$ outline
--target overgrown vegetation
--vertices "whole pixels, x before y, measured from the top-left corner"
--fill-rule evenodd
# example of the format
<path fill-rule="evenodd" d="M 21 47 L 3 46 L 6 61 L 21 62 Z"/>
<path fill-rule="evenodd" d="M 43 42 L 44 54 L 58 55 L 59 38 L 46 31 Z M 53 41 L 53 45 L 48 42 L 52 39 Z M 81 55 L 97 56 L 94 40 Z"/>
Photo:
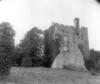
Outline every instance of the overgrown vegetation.
<path fill-rule="evenodd" d="M 7 22 L 4 22 L 0 24 L 0 75 L 8 75 L 9 73 L 10 67 L 11 69 L 12 60 L 13 56 L 12 55 L 14 48 L 14 38 L 15 32 L 12 28 L 12 25 L 11 24 Z"/>
<path fill-rule="evenodd" d="M 50 28 L 52 31 L 50 32 L 47 30 L 43 31 L 40 29 L 36 27 L 34 27 L 29 31 L 25 34 L 25 36 L 17 46 L 14 45 L 14 41 L 15 31 L 12 29 L 13 27 L 10 23 L 6 22 L 2 22 L 4 23 L 0 23 L 0 75 L 8 75 L 9 73 L 9 71 L 12 66 L 19 67 L 41 67 L 39 66 L 46 67 L 51 67 L 52 64 L 54 60 L 56 55 L 59 54 L 59 43 L 58 39 L 54 40 L 52 40 L 53 27 L 52 25 Z M 93 49 L 90 49 L 90 54 L 89 59 L 85 60 L 85 65 L 88 70 L 94 73 L 94 71 L 99 72 L 100 72 L 100 51 L 97 51 Z M 67 69 L 74 66 L 70 66 L 68 67 L 64 67 Z M 44 38 L 45 37 L 47 38 Z"/>
<path fill-rule="evenodd" d="M 99 70 L 100 72 L 100 51 L 97 51 L 93 49 L 91 49 L 90 52 L 90 60 L 88 60 L 88 64 L 87 64 L 89 69 L 91 69 L 91 68 L 98 72 Z"/>
<path fill-rule="evenodd" d="M 15 47 L 15 52 L 14 53 L 15 57 L 14 55 L 15 58 L 14 58 L 16 62 L 14 63 L 18 65 L 15 66 L 25 66 L 23 67 L 27 66 L 25 67 L 41 66 L 42 62 L 41 64 L 42 60 L 43 54 L 43 34 L 42 30 L 38 29 L 37 27 L 33 27 L 30 31 L 29 30 L 23 39 L 22 41 L 21 39 L 21 43 Z"/>
<path fill-rule="evenodd" d="M 53 62 L 54 62 L 54 60 L 59 53 L 60 52 L 59 47 L 60 45 L 58 40 L 60 39 L 53 40 L 55 39 L 53 39 L 54 25 L 53 25 L 51 26 L 50 27 L 50 28 L 44 31 L 44 60 L 45 62 L 44 63 L 45 67 L 51 67 Z"/>

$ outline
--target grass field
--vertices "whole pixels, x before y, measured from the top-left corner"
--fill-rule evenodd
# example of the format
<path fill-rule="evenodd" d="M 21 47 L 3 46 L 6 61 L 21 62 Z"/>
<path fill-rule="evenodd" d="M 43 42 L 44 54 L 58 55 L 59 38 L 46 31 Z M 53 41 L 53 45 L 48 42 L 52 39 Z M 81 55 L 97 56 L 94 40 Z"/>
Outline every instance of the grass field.
<path fill-rule="evenodd" d="M 11 70 L 11 72 L 9 76 L 3 80 L 0 81 L 0 84 L 100 84 L 100 76 L 92 76 L 90 73 L 86 72 L 82 72 L 72 71 L 57 69 L 41 68 L 17 68 L 13 67 Z"/>

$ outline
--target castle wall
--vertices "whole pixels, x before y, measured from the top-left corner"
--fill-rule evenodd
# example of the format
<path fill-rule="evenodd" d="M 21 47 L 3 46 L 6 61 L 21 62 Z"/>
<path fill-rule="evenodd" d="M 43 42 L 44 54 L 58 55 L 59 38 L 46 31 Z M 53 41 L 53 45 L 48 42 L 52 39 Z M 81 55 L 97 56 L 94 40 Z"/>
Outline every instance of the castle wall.
<path fill-rule="evenodd" d="M 84 56 L 85 59 L 88 59 L 89 53 L 89 44 L 88 35 L 88 31 L 86 27 L 82 27 L 80 31 L 80 33 L 82 41 L 83 48 Z"/>
<path fill-rule="evenodd" d="M 50 28 L 44 31 L 44 54 L 45 56 L 49 56 L 49 59 L 47 63 L 46 64 L 47 67 L 51 67 L 51 66 L 54 61 L 56 57 L 59 53 L 59 42 L 58 41 L 54 39 L 54 28 L 55 30 L 54 25 L 51 25 Z"/>
<path fill-rule="evenodd" d="M 60 51 L 60 54 L 58 55 L 57 56 L 52 66 L 54 68 L 61 68 L 66 65 L 66 66 L 72 64 L 77 67 L 79 67 L 85 70 L 86 70 L 86 69 L 84 65 L 84 56 L 87 57 L 89 52 L 89 48 L 88 39 L 87 29 L 86 28 L 82 28 L 80 29 L 75 27 L 80 27 L 79 26 L 79 22 L 78 21 L 80 20 L 76 19 L 75 20 L 75 25 L 77 26 L 73 27 L 74 26 L 69 26 L 65 25 L 67 26 L 56 24 L 55 23 L 55 28 L 54 35 L 55 39 L 58 38 L 59 40 L 58 36 L 60 36 L 60 49 L 59 47 Z M 81 49 L 82 47 L 82 51 L 79 46 L 81 45 L 82 46 Z"/>
<path fill-rule="evenodd" d="M 49 29 L 47 29 L 46 33 L 48 33 L 44 36 L 47 40 L 46 39 L 46 44 L 49 44 L 45 46 L 49 47 L 50 48 L 45 49 L 47 53 L 46 54 L 51 56 L 51 60 L 52 68 L 63 68 L 63 66 L 66 66 L 72 64 L 76 67 L 79 67 L 81 70 L 81 68 L 85 70 L 86 70 L 85 66 L 84 65 L 84 59 L 88 58 L 89 54 L 89 49 L 88 34 L 87 28 L 84 27 L 80 28 L 79 27 L 79 19 L 77 18 L 75 19 L 74 20 L 74 24 L 75 22 L 74 26 L 69 26 L 61 24 L 55 23 L 52 24 Z M 50 51 L 49 53 L 47 52 Z M 47 50 L 48 49 L 50 50 Z"/>

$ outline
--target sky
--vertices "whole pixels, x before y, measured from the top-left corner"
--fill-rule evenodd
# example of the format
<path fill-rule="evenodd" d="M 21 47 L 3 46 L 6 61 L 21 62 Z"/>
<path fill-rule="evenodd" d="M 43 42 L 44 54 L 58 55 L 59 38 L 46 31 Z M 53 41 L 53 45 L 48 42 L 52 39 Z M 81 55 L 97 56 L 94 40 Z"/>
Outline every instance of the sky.
<path fill-rule="evenodd" d="M 22 40 L 24 36 L 27 32 L 28 31 L 33 27 L 37 27 L 43 30 L 48 29 L 50 25 L 51 27 L 52 21 L 62 24 L 67 25 L 74 25 L 74 23 L 73 19 L 76 17 L 80 18 L 80 27 L 83 26 L 88 28 L 88 32 L 89 44 L 90 49 L 93 48 L 100 51 L 100 4 L 95 1 L 97 0 L 4 0 L 0 2 L 0 22 L 5 22 L 3 21 L 10 22 L 12 26 L 13 24 L 13 29 L 16 31 L 15 42 L 16 45 L 20 43 L 20 40 Z"/>

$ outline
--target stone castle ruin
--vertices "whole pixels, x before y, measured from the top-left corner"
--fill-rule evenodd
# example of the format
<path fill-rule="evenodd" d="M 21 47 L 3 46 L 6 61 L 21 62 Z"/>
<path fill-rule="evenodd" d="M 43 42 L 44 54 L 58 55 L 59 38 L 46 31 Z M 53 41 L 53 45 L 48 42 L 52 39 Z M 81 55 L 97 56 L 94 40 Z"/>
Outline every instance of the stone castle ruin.
<path fill-rule="evenodd" d="M 55 68 L 63 68 L 63 66 L 73 65 L 74 66 L 81 69 L 86 70 L 84 63 L 84 59 L 88 58 L 89 54 L 89 46 L 88 35 L 88 31 L 86 27 L 83 27 L 79 28 L 79 18 L 75 18 L 74 21 L 74 26 L 69 26 L 61 24 L 56 23 L 52 23 L 51 27 L 45 31 L 44 36 L 45 39 L 47 39 L 46 44 L 44 48 L 45 48 L 45 53 L 51 56 L 52 57 L 51 60 L 52 66 L 50 67 Z M 49 47 L 49 50 L 46 50 L 46 47 Z M 48 52 L 49 51 L 51 52 Z"/>

